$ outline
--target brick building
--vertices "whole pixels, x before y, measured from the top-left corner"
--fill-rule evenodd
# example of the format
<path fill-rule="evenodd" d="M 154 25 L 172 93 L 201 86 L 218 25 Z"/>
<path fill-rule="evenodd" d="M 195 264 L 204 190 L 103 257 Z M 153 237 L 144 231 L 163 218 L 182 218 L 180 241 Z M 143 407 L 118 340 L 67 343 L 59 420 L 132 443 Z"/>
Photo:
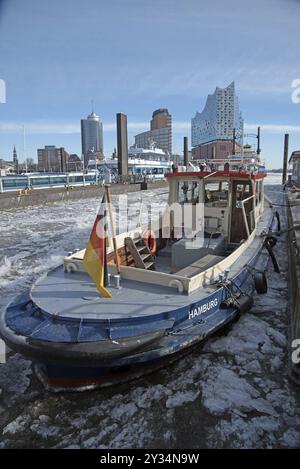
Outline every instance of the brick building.
<path fill-rule="evenodd" d="M 38 161 L 38 171 L 51 172 L 67 172 L 67 163 L 69 158 L 69 154 L 65 150 L 63 147 L 57 148 L 51 145 L 52 146 L 46 146 L 42 149 L 37 149 Z"/>
<path fill-rule="evenodd" d="M 210 142 L 200 145 L 196 147 L 192 148 L 192 159 L 202 159 L 221 158 L 225 158 L 229 155 L 233 155 L 233 142 L 228 140 L 218 140 L 216 141 Z M 235 153 L 239 153 L 241 146 L 236 141 L 235 146 Z"/>

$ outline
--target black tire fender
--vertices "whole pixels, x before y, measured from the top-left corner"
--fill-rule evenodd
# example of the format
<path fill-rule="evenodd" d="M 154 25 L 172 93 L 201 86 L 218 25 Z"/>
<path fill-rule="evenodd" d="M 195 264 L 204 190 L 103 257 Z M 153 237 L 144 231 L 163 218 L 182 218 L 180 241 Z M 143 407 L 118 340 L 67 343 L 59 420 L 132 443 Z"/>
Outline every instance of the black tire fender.
<path fill-rule="evenodd" d="M 268 289 L 267 280 L 266 276 L 264 272 L 256 272 L 253 277 L 254 279 L 254 283 L 255 289 L 258 294 L 263 294 L 267 293 Z"/>

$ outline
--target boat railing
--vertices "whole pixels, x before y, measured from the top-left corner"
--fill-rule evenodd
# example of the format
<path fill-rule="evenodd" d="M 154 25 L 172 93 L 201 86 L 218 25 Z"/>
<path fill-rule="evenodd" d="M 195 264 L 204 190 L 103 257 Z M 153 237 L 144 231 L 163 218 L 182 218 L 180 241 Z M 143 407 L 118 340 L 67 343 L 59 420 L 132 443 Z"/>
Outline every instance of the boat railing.
<path fill-rule="evenodd" d="M 243 170 L 252 173 L 258 172 L 260 168 L 264 168 L 264 163 L 256 153 L 248 155 L 230 155 L 225 158 L 205 158 L 193 160 L 191 166 L 193 169 L 196 165 L 205 172 L 217 171 L 219 170 L 223 171 L 227 169 L 229 171 L 239 171 Z"/>

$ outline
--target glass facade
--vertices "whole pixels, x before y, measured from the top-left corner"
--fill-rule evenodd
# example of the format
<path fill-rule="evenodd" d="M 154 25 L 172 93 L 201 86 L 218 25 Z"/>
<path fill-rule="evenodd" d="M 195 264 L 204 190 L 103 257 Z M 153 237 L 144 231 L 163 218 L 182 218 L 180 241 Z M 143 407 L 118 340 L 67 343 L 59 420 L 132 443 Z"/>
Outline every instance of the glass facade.
<path fill-rule="evenodd" d="M 235 93 L 235 86 L 233 81 L 227 88 L 221 88 L 217 87 L 213 95 L 208 95 L 204 109 L 201 113 L 197 112 L 195 116 L 191 121 L 191 128 L 192 146 L 194 147 L 217 140 L 232 140 L 233 136 L 233 130 L 235 127 L 237 141 L 241 143 L 243 128 L 243 120 L 239 108 L 238 99 Z"/>
<path fill-rule="evenodd" d="M 103 154 L 103 127 L 99 117 L 93 112 L 85 119 L 81 119 L 81 129 L 82 149 L 82 153 L 84 157 L 84 164 L 87 168 L 88 161 L 92 153 L 98 153 Z"/>

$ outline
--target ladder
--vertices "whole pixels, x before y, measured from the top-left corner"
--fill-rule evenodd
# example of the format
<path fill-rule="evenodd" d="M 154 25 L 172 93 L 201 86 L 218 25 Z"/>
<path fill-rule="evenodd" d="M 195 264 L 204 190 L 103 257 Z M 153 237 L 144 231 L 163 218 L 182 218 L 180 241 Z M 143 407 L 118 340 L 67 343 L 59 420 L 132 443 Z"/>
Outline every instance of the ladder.
<path fill-rule="evenodd" d="M 137 238 L 133 239 L 130 237 L 125 237 L 125 245 L 128 250 L 132 256 L 136 267 L 139 268 L 149 270 L 155 270 L 155 264 L 154 257 L 149 249 L 149 248 L 144 239 L 140 236 Z"/>

